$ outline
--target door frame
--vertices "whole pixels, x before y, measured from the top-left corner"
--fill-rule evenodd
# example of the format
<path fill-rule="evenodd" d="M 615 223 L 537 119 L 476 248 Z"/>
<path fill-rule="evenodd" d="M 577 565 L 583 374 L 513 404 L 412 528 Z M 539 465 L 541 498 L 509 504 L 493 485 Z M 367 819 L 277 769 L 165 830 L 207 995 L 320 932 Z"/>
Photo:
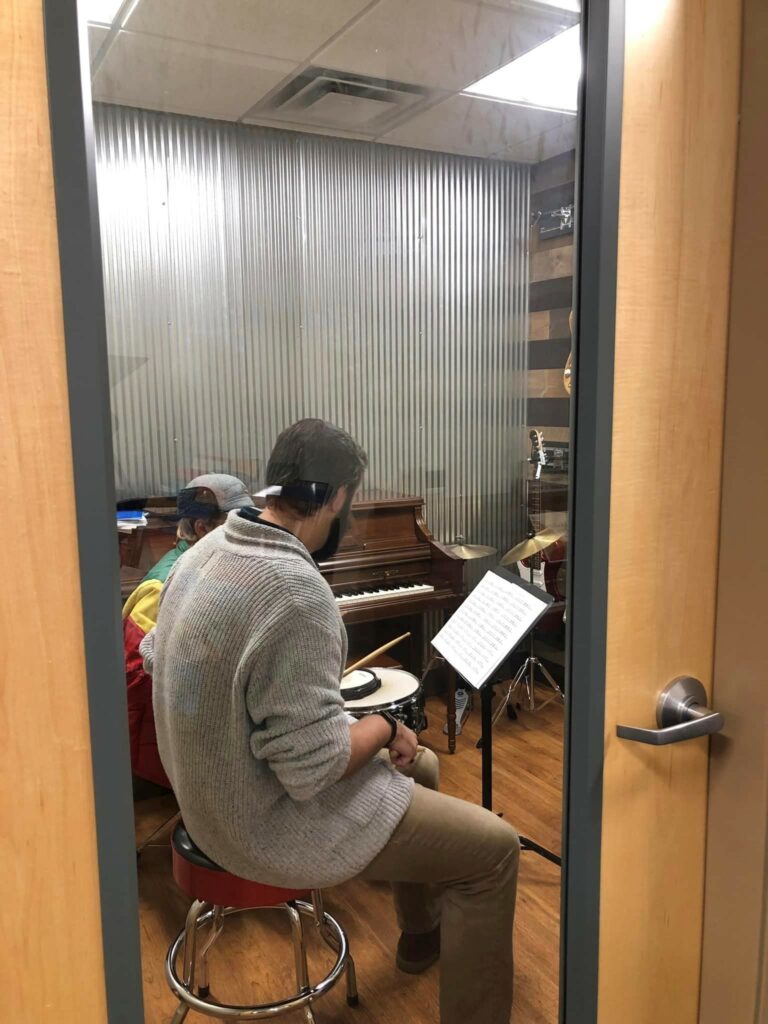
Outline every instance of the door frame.
<path fill-rule="evenodd" d="M 570 415 L 569 559 L 567 593 L 566 667 L 569 700 L 566 705 L 564 748 L 563 867 L 561 897 L 560 1022 L 591 1024 L 597 1021 L 605 684 L 608 596 L 608 541 L 609 537 L 619 199 L 624 57 L 624 0 L 587 0 L 582 22 L 583 51 L 586 56 L 581 95 L 581 124 L 576 169 L 577 227 L 574 287 L 575 349 Z M 589 338 L 589 345 L 579 345 L 579 338 Z"/>
<path fill-rule="evenodd" d="M 115 494 L 106 328 L 99 224 L 87 27 L 78 28 L 77 0 L 43 0 L 45 40 L 68 389 L 92 763 L 106 1000 L 109 1024 L 133 1024 L 144 1020 L 141 966 L 137 878 L 121 620 L 118 554 L 115 539 Z"/>
<path fill-rule="evenodd" d="M 580 140 L 577 149 L 577 267 L 574 278 L 576 330 L 574 380 L 571 408 L 570 566 L 568 587 L 567 670 L 571 692 L 565 718 L 563 860 L 561 921 L 560 1020 L 572 1024 L 594 1024 L 597 1018 L 602 777 L 614 334 L 624 40 L 624 0 L 587 0 L 582 18 L 582 38 L 587 61 L 582 83 Z M 137 885 L 119 601 L 119 574 L 114 532 L 115 498 L 108 368 L 87 28 L 78 29 L 76 0 L 43 0 L 74 472 L 95 803 L 108 1024 L 136 1024 L 143 1016 Z M 578 347 L 578 336 L 590 339 L 589 349 Z"/>

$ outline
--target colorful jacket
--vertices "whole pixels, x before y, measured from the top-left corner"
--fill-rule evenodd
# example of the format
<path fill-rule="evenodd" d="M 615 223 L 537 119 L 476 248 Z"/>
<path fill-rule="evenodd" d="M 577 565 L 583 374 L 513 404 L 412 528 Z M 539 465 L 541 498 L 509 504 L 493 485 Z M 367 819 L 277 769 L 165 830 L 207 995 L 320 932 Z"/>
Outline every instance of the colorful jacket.
<path fill-rule="evenodd" d="M 156 626 L 160 593 L 176 561 L 191 546 L 187 541 L 181 540 L 150 571 L 126 601 L 122 612 L 131 760 L 133 775 L 170 788 L 170 783 L 164 770 L 158 751 L 152 701 L 152 678 L 144 669 L 139 646 L 145 635 Z"/>

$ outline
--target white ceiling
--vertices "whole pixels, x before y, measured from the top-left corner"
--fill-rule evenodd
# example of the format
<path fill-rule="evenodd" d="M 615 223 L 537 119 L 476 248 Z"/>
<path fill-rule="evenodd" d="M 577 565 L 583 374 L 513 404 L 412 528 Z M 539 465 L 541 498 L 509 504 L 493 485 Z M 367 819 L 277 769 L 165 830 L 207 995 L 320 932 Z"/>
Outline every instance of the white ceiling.
<path fill-rule="evenodd" d="M 579 15 L 553 7 L 547 0 L 213 0 L 139 0 L 133 8 L 124 2 L 117 17 L 131 11 L 123 25 L 89 25 L 94 100 L 145 108 L 362 138 L 412 147 L 533 163 L 574 147 L 576 118 L 568 114 L 458 95 L 467 86 L 574 23 Z M 311 66 L 376 79 L 366 95 L 317 91 L 309 100 L 281 108 L 288 84 Z M 383 95 L 389 83 L 405 83 L 395 97 Z"/>

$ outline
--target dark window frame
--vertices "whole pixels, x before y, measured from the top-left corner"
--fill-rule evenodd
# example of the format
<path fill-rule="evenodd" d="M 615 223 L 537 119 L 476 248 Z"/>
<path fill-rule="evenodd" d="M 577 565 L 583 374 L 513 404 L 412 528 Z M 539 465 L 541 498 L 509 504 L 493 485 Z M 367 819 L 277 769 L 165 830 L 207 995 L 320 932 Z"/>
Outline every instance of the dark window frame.
<path fill-rule="evenodd" d="M 137 887 L 119 603 L 119 576 L 113 517 L 115 504 L 106 336 L 95 166 L 87 28 L 77 24 L 77 0 L 44 0 L 45 34 L 65 333 L 94 786 L 108 1024 L 135 1024 L 143 1018 Z M 582 86 L 581 129 L 577 157 L 577 274 L 573 282 L 578 342 L 571 416 L 572 443 L 570 506 L 571 539 L 567 670 L 573 699 L 568 702 L 565 735 L 564 861 L 561 930 L 561 1020 L 573 1024 L 596 1024 L 597 1005 L 607 574 L 617 241 L 624 44 L 624 0 L 588 0 L 581 25 L 587 67 Z"/>

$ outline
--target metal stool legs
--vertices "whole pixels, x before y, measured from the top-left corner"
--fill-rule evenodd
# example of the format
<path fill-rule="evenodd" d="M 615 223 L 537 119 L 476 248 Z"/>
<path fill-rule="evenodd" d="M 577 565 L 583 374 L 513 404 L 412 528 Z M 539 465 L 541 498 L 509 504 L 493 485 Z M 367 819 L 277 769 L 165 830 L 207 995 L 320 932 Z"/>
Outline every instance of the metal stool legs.
<path fill-rule="evenodd" d="M 165 973 L 170 988 L 180 1001 L 171 1024 L 182 1024 L 191 1009 L 218 1020 L 243 1021 L 270 1019 L 292 1011 L 301 1010 L 306 1024 L 314 1024 L 315 1019 L 311 1003 L 325 994 L 340 980 L 342 974 L 346 975 L 347 1001 L 350 1006 L 357 1006 L 358 1000 L 354 964 L 350 955 L 346 934 L 336 920 L 323 910 L 322 893 L 314 891 L 311 903 L 299 899 L 275 907 L 236 908 L 217 906 L 197 900 L 190 907 L 184 928 L 170 945 L 166 958 Z M 218 1001 L 209 994 L 208 954 L 222 931 L 224 918 L 250 909 L 283 909 L 290 917 L 296 975 L 299 990 L 294 996 L 256 1005 L 232 1005 Z M 336 954 L 335 962 L 326 975 L 314 985 L 310 983 L 301 916 L 312 918 L 324 943 Z M 198 951 L 198 930 L 210 926 L 206 941 Z M 181 977 L 176 966 L 183 949 L 183 967 Z"/>
<path fill-rule="evenodd" d="M 312 900 L 315 922 L 323 940 L 339 955 L 341 950 L 335 934 L 328 923 L 323 905 L 322 891 L 315 889 L 312 893 Z M 354 961 L 349 951 L 346 957 L 346 973 L 347 1003 L 351 1008 L 359 1005 L 359 999 Z"/>
<path fill-rule="evenodd" d="M 295 904 L 291 902 L 285 905 L 290 919 L 294 950 L 296 977 L 299 991 L 302 995 L 308 992 L 310 987 L 308 968 L 301 915 Z M 315 1024 L 315 1017 L 310 1004 L 304 1007 L 305 1024 Z"/>
<path fill-rule="evenodd" d="M 223 930 L 223 908 L 215 905 L 208 938 L 200 953 L 197 976 L 198 988 L 198 995 L 202 998 L 206 998 L 210 995 L 208 955 L 211 949 Z"/>
<path fill-rule="evenodd" d="M 208 904 L 196 900 L 192 904 L 188 912 L 183 933 L 183 947 L 184 951 L 183 972 L 183 983 L 190 991 L 194 988 L 196 963 L 197 931 L 198 923 Z M 181 1000 L 172 1020 L 172 1024 L 182 1024 L 189 1012 L 190 1006 Z M 205 969 L 207 974 L 207 959 Z"/>

